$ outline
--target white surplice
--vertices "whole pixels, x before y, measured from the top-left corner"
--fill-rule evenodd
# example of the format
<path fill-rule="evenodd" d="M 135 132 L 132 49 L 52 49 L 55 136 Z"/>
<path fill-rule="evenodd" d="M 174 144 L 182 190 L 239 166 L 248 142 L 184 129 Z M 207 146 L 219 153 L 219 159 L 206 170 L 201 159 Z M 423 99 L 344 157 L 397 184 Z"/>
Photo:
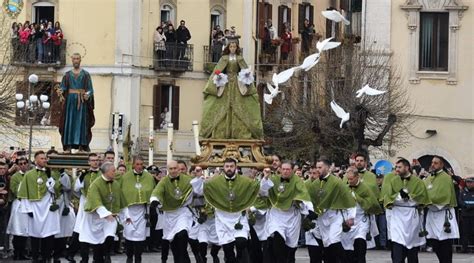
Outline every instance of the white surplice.
<path fill-rule="evenodd" d="M 21 204 L 21 213 L 33 213 L 33 217 L 28 217 L 28 236 L 32 237 L 41 238 L 52 236 L 58 234 L 60 231 L 60 218 L 59 210 L 54 211 L 50 211 L 50 207 L 52 203 L 52 196 L 48 190 L 46 192 L 42 199 L 38 201 L 31 201 L 27 199 L 22 199 Z"/>
<path fill-rule="evenodd" d="M 146 227 L 147 220 L 145 217 L 146 209 L 144 204 L 136 204 L 128 207 L 128 215 L 132 222 L 128 225 L 125 221 L 122 224 L 124 228 L 123 231 L 123 235 L 126 240 L 133 241 L 144 241 L 150 234 L 150 227 Z"/>
<path fill-rule="evenodd" d="M 419 237 L 419 233 L 422 227 L 421 222 L 423 214 L 420 215 L 416 207 L 417 203 L 412 200 L 405 201 L 400 197 L 399 193 L 396 199 L 395 198 L 394 204 L 391 210 L 391 214 L 387 225 L 390 229 L 391 237 L 392 242 L 395 242 L 404 246 L 409 249 L 420 246 L 426 243 L 425 237 Z"/>
<path fill-rule="evenodd" d="M 442 240 L 451 239 L 456 239 L 460 237 L 459 229 L 454 208 L 442 207 L 431 205 L 427 213 L 426 220 L 426 229 L 428 233 L 427 238 L 430 239 Z M 451 233 L 446 233 L 443 228 L 446 218 L 450 224 Z"/>

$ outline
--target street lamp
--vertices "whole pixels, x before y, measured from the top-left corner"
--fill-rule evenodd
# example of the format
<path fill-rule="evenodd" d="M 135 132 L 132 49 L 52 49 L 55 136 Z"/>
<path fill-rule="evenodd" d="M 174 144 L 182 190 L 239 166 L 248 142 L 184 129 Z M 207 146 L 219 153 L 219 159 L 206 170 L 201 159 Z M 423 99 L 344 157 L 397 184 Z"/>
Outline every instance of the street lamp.
<path fill-rule="evenodd" d="M 34 121 L 39 114 L 50 108 L 50 104 L 48 101 L 48 96 L 43 94 L 38 98 L 38 96 L 32 93 L 32 89 L 34 85 L 38 83 L 38 76 L 35 74 L 31 74 L 28 78 L 29 85 L 28 88 L 28 96 L 24 99 L 24 95 L 19 93 L 15 95 L 16 101 L 16 107 L 19 109 L 20 113 L 24 112 L 28 114 L 28 123 L 30 127 L 29 136 L 29 145 L 28 147 L 29 159 L 31 162 L 32 142 L 32 133 Z"/>

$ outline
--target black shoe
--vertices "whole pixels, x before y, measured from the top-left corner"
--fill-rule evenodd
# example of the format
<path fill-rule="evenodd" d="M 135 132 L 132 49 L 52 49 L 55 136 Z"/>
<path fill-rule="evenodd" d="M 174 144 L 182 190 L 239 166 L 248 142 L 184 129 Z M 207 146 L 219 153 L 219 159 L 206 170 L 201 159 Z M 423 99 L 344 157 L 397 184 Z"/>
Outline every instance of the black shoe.
<path fill-rule="evenodd" d="M 151 247 L 147 250 L 149 250 L 149 252 L 159 252 L 161 251 L 157 248 L 155 247 Z"/>

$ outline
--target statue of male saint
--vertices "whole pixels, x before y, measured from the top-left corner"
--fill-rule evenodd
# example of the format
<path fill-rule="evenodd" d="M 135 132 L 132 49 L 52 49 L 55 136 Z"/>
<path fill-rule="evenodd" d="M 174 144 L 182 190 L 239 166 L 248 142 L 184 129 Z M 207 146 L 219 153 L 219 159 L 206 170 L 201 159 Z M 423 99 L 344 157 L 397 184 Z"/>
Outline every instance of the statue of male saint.
<path fill-rule="evenodd" d="M 70 153 L 72 149 L 77 149 L 81 152 L 90 152 L 89 144 L 92 138 L 92 134 L 91 129 L 95 122 L 94 111 L 94 101 L 92 81 L 89 73 L 80 67 L 81 61 L 81 54 L 75 53 L 71 56 L 73 69 L 65 73 L 60 84 L 60 97 L 64 98 L 63 103 L 63 109 L 59 126 L 64 153 Z"/>

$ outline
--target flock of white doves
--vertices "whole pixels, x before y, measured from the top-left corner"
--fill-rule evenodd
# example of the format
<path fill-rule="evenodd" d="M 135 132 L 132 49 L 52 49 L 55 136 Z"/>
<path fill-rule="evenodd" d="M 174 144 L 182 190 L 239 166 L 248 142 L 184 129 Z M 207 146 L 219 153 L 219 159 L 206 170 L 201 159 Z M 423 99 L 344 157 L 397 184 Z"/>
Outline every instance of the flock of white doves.
<path fill-rule="evenodd" d="M 264 94 L 264 101 L 268 104 L 272 104 L 273 99 L 281 92 L 279 89 L 279 84 L 282 84 L 288 81 L 296 71 L 303 70 L 307 72 L 319 62 L 322 51 L 329 50 L 337 47 L 342 43 L 338 42 L 330 42 L 333 38 L 329 38 L 322 41 L 318 41 L 316 45 L 318 52 L 308 56 L 304 59 L 302 64 L 283 71 L 279 73 L 274 73 L 272 79 L 272 84 L 267 83 L 267 88 L 270 93 L 268 94 Z M 332 110 L 333 110 L 337 117 L 341 119 L 340 128 L 342 128 L 344 123 L 350 120 L 350 113 L 346 111 L 335 102 L 334 97 L 330 104 Z M 322 11 L 322 15 L 326 18 L 337 23 L 342 22 L 347 25 L 351 23 L 340 13 L 336 10 L 331 10 L 329 11 Z M 359 98 L 365 94 L 371 96 L 382 94 L 386 92 L 371 88 L 368 84 L 356 92 L 356 97 Z"/>

